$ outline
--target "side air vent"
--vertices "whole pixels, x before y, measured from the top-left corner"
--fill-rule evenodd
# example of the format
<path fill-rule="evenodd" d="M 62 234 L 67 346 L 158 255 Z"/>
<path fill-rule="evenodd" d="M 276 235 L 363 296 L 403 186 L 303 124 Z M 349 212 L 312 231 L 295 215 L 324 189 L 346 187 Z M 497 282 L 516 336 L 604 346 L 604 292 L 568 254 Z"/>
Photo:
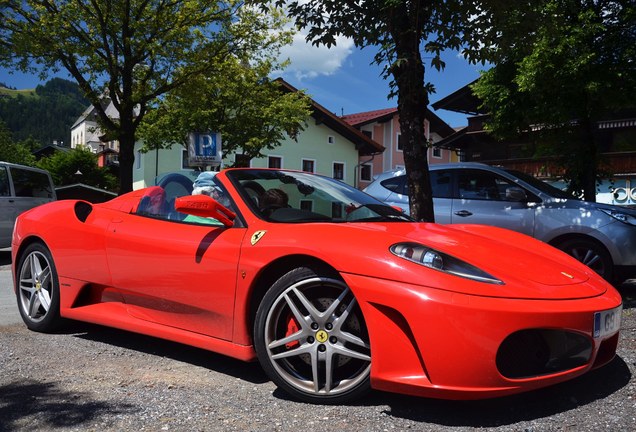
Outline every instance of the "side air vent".
<path fill-rule="evenodd" d="M 86 202 L 82 201 L 78 201 L 75 205 L 74 209 L 76 217 L 82 222 L 85 222 L 87 218 L 92 211 L 93 208 L 92 205 Z"/>

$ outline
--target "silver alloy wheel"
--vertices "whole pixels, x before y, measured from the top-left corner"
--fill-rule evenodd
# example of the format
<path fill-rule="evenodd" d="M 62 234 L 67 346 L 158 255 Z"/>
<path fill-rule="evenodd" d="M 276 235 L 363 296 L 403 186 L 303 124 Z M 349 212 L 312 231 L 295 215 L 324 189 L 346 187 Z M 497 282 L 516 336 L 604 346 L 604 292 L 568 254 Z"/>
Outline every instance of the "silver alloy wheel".
<path fill-rule="evenodd" d="M 35 323 L 39 322 L 45 319 L 51 308 L 53 293 L 53 283 L 51 265 L 47 257 L 41 252 L 36 250 L 31 252 L 25 259 L 20 271 L 19 280 L 19 293 L 20 305 L 23 313 L 28 319 Z"/>
<path fill-rule="evenodd" d="M 277 297 L 270 308 L 265 321 L 265 344 L 270 362 L 277 373 L 286 383 L 303 393 L 320 397 L 327 397 L 345 393 L 360 386 L 369 376 L 371 359 L 367 331 L 355 298 L 348 287 L 340 281 L 334 279 L 318 278 L 312 278 L 299 281 L 290 286 Z"/>

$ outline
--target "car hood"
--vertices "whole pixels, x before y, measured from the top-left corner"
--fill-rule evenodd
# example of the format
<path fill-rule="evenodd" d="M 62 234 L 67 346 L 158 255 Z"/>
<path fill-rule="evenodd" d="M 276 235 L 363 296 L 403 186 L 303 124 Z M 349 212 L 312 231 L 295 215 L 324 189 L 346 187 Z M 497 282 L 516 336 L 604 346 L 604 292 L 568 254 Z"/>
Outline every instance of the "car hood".
<path fill-rule="evenodd" d="M 370 277 L 395 280 L 408 283 L 482 296 L 532 299 L 566 299 L 594 297 L 603 294 L 610 286 L 590 269 L 564 253 L 544 243 L 519 233 L 495 227 L 475 225 L 444 225 L 420 223 L 361 223 L 334 225 L 314 229 L 309 236 L 305 230 L 303 243 L 308 244 L 316 251 L 322 251 L 325 255 L 323 259 L 333 264 L 339 271 L 365 275 Z M 433 270 L 394 255 L 388 250 L 392 245 L 401 242 L 415 242 L 448 254 L 467 262 L 502 281 L 502 285 L 479 282 Z M 288 227 L 285 235 L 293 235 L 294 227 Z M 350 257 L 359 256 L 359 260 Z"/>

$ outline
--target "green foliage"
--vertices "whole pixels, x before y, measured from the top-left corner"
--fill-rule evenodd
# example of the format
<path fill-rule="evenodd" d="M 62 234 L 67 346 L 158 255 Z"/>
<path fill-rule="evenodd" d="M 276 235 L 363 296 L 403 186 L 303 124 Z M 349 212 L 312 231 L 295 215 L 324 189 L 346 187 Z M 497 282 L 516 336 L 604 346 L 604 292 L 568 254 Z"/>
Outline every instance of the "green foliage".
<path fill-rule="evenodd" d="M 86 2 L 28 0 L 4 3 L 0 24 L 0 64 L 26 71 L 40 70 L 43 75 L 61 68 L 65 68 L 76 81 L 94 108 L 107 140 L 118 140 L 120 144 L 120 178 L 121 192 L 131 191 L 136 133 L 148 110 L 160 97 L 200 76 L 213 73 L 228 56 L 267 51 L 270 43 L 279 37 L 277 31 L 282 25 L 282 16 L 278 14 L 257 14 L 247 8 L 238 0 L 212 2 L 201 0 L 176 0 L 168 2 L 97 0 Z M 107 104 L 110 100 L 119 115 L 111 116 L 106 111 Z"/>
<path fill-rule="evenodd" d="M 10 132 L 2 121 L 0 121 L 0 161 L 15 163 L 30 166 L 35 166 L 35 158 L 31 152 L 30 142 L 16 143 L 12 140 Z"/>
<path fill-rule="evenodd" d="M 0 97 L 0 117 L 11 131 L 13 139 L 18 141 L 30 138 L 38 142 L 37 148 L 51 144 L 56 140 L 61 146 L 62 142 L 70 144 L 70 130 L 72 126 L 88 104 L 87 99 L 83 97 L 76 83 L 58 78 L 54 78 L 43 85 L 39 85 L 34 91 L 28 91 L 6 90 Z"/>
<path fill-rule="evenodd" d="M 388 97 L 397 96 L 405 164 L 410 194 L 410 212 L 414 218 L 427 221 L 434 221 L 432 196 L 426 152 L 427 141 L 424 128 L 425 116 L 429 93 L 434 92 L 434 87 L 425 81 L 425 67 L 423 55 L 430 59 L 429 66 L 441 71 L 446 66 L 441 54 L 446 50 L 467 47 L 477 49 L 480 43 L 469 31 L 469 23 L 490 0 L 472 1 L 450 0 L 440 2 L 389 0 L 323 0 L 310 2 L 302 0 L 276 0 L 276 4 L 286 7 L 299 26 L 308 30 L 308 40 L 317 45 L 331 46 L 336 44 L 337 37 L 344 36 L 351 39 L 357 47 L 376 47 L 375 63 L 384 66 L 384 77 L 390 79 L 391 92 Z M 270 3 L 252 0 L 256 3 Z"/>
<path fill-rule="evenodd" d="M 38 167 L 49 171 L 56 186 L 62 186 L 72 184 L 80 183 L 112 191 L 117 190 L 117 179 L 105 168 L 97 166 L 97 156 L 88 149 L 79 147 L 68 151 L 60 151 L 54 152 L 51 156 L 40 159 L 37 163 Z"/>
<path fill-rule="evenodd" d="M 490 55 L 499 63 L 483 75 L 473 87 L 475 94 L 483 100 L 485 110 L 492 114 L 487 127 L 498 137 L 508 138 L 533 129 L 533 139 L 540 143 L 537 148 L 540 155 L 559 156 L 572 192 L 584 195 L 586 199 L 593 200 L 596 192 L 595 178 L 608 174 L 603 172 L 601 154 L 602 149 L 594 127 L 597 121 L 625 107 L 634 107 L 633 96 L 636 92 L 636 64 L 634 60 L 636 52 L 636 5 L 630 0 L 595 1 L 575 0 L 547 0 L 537 3 L 527 14 L 525 24 L 517 28 L 506 26 L 496 47 Z M 534 31 L 528 32 L 529 25 Z"/>
<path fill-rule="evenodd" d="M 284 92 L 277 81 L 272 81 L 267 78 L 272 71 L 274 64 L 269 60 L 264 60 L 257 64 L 250 66 L 236 58 L 229 58 L 212 74 L 194 79 L 166 97 L 157 108 L 149 112 L 140 130 L 140 136 L 144 141 L 146 149 L 169 146 L 175 143 L 186 145 L 188 133 L 198 131 L 212 131 L 221 133 L 223 142 L 223 156 L 233 153 L 242 154 L 249 158 L 261 157 L 263 148 L 271 149 L 280 144 L 286 135 L 294 138 L 303 128 L 310 114 L 310 100 L 301 92 Z"/>

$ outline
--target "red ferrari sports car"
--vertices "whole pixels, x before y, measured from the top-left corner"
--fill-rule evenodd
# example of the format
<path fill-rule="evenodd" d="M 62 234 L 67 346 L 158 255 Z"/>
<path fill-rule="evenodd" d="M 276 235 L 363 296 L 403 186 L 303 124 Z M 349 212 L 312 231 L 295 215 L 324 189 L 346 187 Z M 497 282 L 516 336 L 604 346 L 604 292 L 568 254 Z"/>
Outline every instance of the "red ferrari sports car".
<path fill-rule="evenodd" d="M 65 318 L 102 324 L 195 346 L 247 361 L 257 360 L 278 386 L 300 400 L 316 403 L 341 403 L 360 396 L 370 388 L 421 396 L 460 399 L 494 397 L 529 390 L 568 380 L 605 364 L 615 356 L 622 308 L 621 296 L 613 287 L 578 261 L 548 245 L 512 231 L 477 225 L 443 225 L 420 223 L 340 181 L 303 172 L 260 169 L 228 169 L 208 176 L 208 187 L 192 196 L 192 183 L 183 176 L 169 175 L 157 186 L 131 192 L 99 205 L 73 200 L 50 202 L 19 216 L 13 235 L 13 268 L 18 307 L 29 329 L 50 332 Z"/>

